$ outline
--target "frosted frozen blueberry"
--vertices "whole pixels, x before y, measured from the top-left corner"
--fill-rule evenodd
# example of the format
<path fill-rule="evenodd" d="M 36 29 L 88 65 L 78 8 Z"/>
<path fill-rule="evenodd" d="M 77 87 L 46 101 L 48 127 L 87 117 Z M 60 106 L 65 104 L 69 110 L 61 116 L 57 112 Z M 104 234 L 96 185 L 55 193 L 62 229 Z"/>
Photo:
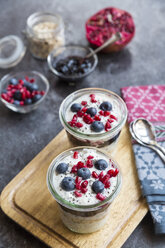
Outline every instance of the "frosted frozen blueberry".
<path fill-rule="evenodd" d="M 100 159 L 96 161 L 94 165 L 95 165 L 96 169 L 101 170 L 105 170 L 108 166 L 107 162 L 105 161 L 107 160 L 101 159 Z"/>

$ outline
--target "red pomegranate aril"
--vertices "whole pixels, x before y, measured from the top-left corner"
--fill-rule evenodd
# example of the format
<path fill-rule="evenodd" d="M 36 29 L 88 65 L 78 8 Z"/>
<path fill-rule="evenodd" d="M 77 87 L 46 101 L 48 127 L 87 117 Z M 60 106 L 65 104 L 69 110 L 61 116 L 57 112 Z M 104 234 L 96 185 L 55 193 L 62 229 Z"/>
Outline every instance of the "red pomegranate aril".
<path fill-rule="evenodd" d="M 81 184 L 80 183 L 76 183 L 76 189 L 81 190 Z"/>
<path fill-rule="evenodd" d="M 103 170 L 99 175 L 99 180 L 102 182 L 104 175 Z"/>
<path fill-rule="evenodd" d="M 117 116 L 116 118 L 115 116 L 111 114 L 110 117 L 112 119 L 117 120 Z"/>
<path fill-rule="evenodd" d="M 12 105 L 14 103 L 14 99 L 11 99 L 10 102 Z"/>
<path fill-rule="evenodd" d="M 87 110 L 87 108 L 85 106 L 84 109 L 83 107 L 81 111 L 85 113 Z"/>
<path fill-rule="evenodd" d="M 109 131 L 110 127 L 111 129 L 111 124 L 107 121 L 105 125 L 105 131 Z"/>
<path fill-rule="evenodd" d="M 23 106 L 24 105 L 24 101 L 20 101 L 20 105 Z"/>
<path fill-rule="evenodd" d="M 99 121 L 102 119 L 97 115 L 95 115 L 94 120 Z"/>
<path fill-rule="evenodd" d="M 80 111 L 78 111 L 77 114 L 78 117 L 80 117 L 84 116 L 84 112 Z"/>
<path fill-rule="evenodd" d="M 75 196 L 78 197 L 82 197 L 82 194 L 80 192 L 76 191 L 74 191 Z"/>
<path fill-rule="evenodd" d="M 93 159 L 95 157 L 91 155 L 90 155 L 86 158 L 89 159 Z"/>
<path fill-rule="evenodd" d="M 86 193 L 88 190 L 89 189 L 85 188 L 81 187 L 81 191 L 82 193 Z"/>
<path fill-rule="evenodd" d="M 34 83 L 35 81 L 33 78 L 29 80 L 31 82 L 29 83 Z"/>
<path fill-rule="evenodd" d="M 19 84 L 23 85 L 24 83 L 24 81 L 23 80 L 19 80 Z"/>
<path fill-rule="evenodd" d="M 77 115 L 75 114 L 72 119 L 71 121 L 74 122 L 78 121 L 77 120 Z"/>
<path fill-rule="evenodd" d="M 104 111 L 104 116 L 106 117 L 110 115 L 110 112 L 108 111 Z"/>
<path fill-rule="evenodd" d="M 92 168 L 93 167 L 93 163 L 91 159 L 89 159 L 86 161 L 86 165 L 88 168 Z"/>
<path fill-rule="evenodd" d="M 80 177 L 77 176 L 75 180 L 76 185 L 77 183 L 81 183 L 81 181 L 82 181 Z"/>
<path fill-rule="evenodd" d="M 27 76 L 25 76 L 25 80 L 28 81 L 29 81 L 29 77 Z"/>
<path fill-rule="evenodd" d="M 85 188 L 88 186 L 88 181 L 86 179 L 85 181 L 81 183 L 81 185 L 84 189 Z"/>
<path fill-rule="evenodd" d="M 26 90 L 26 98 L 31 98 L 31 94 L 30 91 Z"/>
<path fill-rule="evenodd" d="M 78 169 L 86 167 L 86 166 L 83 162 L 79 161 L 77 164 L 77 167 Z"/>
<path fill-rule="evenodd" d="M 108 174 L 107 174 L 103 177 L 102 181 L 104 184 L 110 179 L 110 175 Z"/>
<path fill-rule="evenodd" d="M 111 169 L 106 173 L 111 177 L 115 176 L 114 175 L 114 171 L 115 170 Z"/>
<path fill-rule="evenodd" d="M 110 123 L 115 122 L 113 121 L 115 120 L 111 119 L 106 120 Z"/>
<path fill-rule="evenodd" d="M 74 165 L 71 170 L 71 173 L 77 173 L 77 168 L 78 170 L 77 165 Z"/>
<path fill-rule="evenodd" d="M 43 96 L 45 93 L 45 91 L 40 91 L 40 94 Z"/>
<path fill-rule="evenodd" d="M 90 115 L 85 114 L 83 118 L 83 120 L 86 124 L 90 124 L 94 121 L 91 117 Z"/>
<path fill-rule="evenodd" d="M 97 199 L 101 201 L 105 200 L 107 198 L 104 196 L 100 193 L 99 192 L 96 196 Z"/>
<path fill-rule="evenodd" d="M 9 90 L 6 94 L 8 95 L 6 96 L 12 97 L 13 95 L 14 94 L 10 91 Z"/>
<path fill-rule="evenodd" d="M 100 115 L 104 116 L 104 111 L 102 110 L 100 111 L 99 112 Z"/>
<path fill-rule="evenodd" d="M 120 171 L 116 168 L 114 172 L 114 177 L 117 176 L 117 175 L 119 172 Z"/>
<path fill-rule="evenodd" d="M 73 158 L 76 159 L 78 159 L 78 152 L 76 150 L 73 154 Z"/>
<path fill-rule="evenodd" d="M 97 173 L 94 171 L 92 173 L 92 177 L 94 178 L 98 178 L 99 177 Z"/>
<path fill-rule="evenodd" d="M 79 128 L 83 127 L 83 124 L 79 122 L 78 122 L 74 125 L 77 125 L 75 126 Z"/>
<path fill-rule="evenodd" d="M 104 185 L 106 185 L 103 187 L 108 188 L 110 188 L 110 184 L 111 186 L 110 181 L 106 181 Z"/>
<path fill-rule="evenodd" d="M 82 101 L 81 104 L 82 105 L 84 106 L 87 105 L 87 101 Z"/>

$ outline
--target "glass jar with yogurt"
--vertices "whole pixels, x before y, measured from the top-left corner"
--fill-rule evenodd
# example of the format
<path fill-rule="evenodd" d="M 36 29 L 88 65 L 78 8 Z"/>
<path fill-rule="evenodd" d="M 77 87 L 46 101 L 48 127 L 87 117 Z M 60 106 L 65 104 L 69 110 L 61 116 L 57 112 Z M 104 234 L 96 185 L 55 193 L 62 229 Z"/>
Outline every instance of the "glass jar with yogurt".
<path fill-rule="evenodd" d="M 64 31 L 64 24 L 62 19 L 59 15 L 48 13 L 36 12 L 29 16 L 27 20 L 26 27 L 26 35 L 28 39 L 29 47 L 30 50 L 33 56 L 40 59 L 46 59 L 48 55 L 52 50 L 61 46 L 65 44 Z"/>
<path fill-rule="evenodd" d="M 100 147 L 105 149 L 110 152 L 114 152 L 116 147 L 117 142 L 121 131 L 126 121 L 127 117 L 127 109 L 125 104 L 123 100 L 116 94 L 108 90 L 99 88 L 86 88 L 74 92 L 64 99 L 61 105 L 59 110 L 59 114 L 60 120 L 67 133 L 70 140 L 74 145 L 88 145 L 96 147 Z"/>
<path fill-rule="evenodd" d="M 51 163 L 47 173 L 47 184 L 50 192 L 57 202 L 60 210 L 61 219 L 66 227 L 75 232 L 80 233 L 89 233 L 94 232 L 102 228 L 109 218 L 110 205 L 119 192 L 121 184 L 121 175 L 117 163 L 113 161 L 111 157 L 96 148 L 88 147 L 78 147 L 65 151 L 56 157 Z"/>

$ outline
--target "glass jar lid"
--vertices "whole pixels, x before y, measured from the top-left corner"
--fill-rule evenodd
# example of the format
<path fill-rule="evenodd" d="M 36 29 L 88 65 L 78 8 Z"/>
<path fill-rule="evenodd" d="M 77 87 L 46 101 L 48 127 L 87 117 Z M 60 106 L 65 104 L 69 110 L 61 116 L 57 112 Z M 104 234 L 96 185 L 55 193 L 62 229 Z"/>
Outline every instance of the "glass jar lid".
<path fill-rule="evenodd" d="M 26 50 L 26 48 L 24 45 L 23 41 L 17 36 L 13 35 L 9 35 L 9 36 L 4 37 L 0 39 L 0 68 L 9 68 L 14 66 L 18 64 L 22 59 L 25 54 Z"/>

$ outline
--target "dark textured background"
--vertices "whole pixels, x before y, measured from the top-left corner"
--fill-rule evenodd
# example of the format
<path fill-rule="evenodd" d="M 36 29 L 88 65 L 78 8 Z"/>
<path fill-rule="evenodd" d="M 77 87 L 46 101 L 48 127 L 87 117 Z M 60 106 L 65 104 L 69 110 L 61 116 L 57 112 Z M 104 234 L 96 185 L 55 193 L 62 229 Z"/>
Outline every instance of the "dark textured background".
<path fill-rule="evenodd" d="M 92 1 L 86 0 L 72 0 L 68 1 L 62 0 L 0 0 L 0 37 L 11 34 L 16 34 L 21 36 L 21 32 L 24 28 L 27 17 L 32 13 L 38 11 L 47 11 L 57 13 L 63 16 L 66 26 L 66 42 L 87 45 L 85 37 L 84 24 L 85 20 L 97 11 L 107 6 L 114 6 L 122 8 L 129 11 L 133 15 L 136 25 L 136 36 L 130 45 L 120 53 L 111 55 L 99 55 L 99 63 L 95 71 L 83 82 L 74 86 L 70 86 L 57 80 L 52 73 L 48 70 L 47 63 L 36 60 L 27 52 L 21 63 L 14 68 L 9 70 L 0 70 L 0 77 L 11 71 L 29 70 L 33 69 L 44 73 L 50 82 L 50 90 L 48 96 L 38 110 L 26 115 L 22 115 L 11 112 L 0 103 L 0 192 L 11 179 L 43 148 L 48 144 L 51 139 L 55 137 L 62 128 L 58 116 L 58 111 L 59 105 L 65 96 L 77 89 L 85 87 L 104 87 L 120 94 L 120 88 L 124 86 L 132 85 L 163 84 L 165 80 L 165 37 L 164 33 L 165 29 L 165 1 L 159 0 L 140 0 L 136 1 L 126 0 L 111 0 L 113 1 L 99 0 Z M 29 234 L 7 217 L 6 217 L 0 209 L 0 248 L 47 248 L 44 244 Z M 148 248 L 161 248 L 165 247 L 165 237 L 157 237 L 154 235 L 153 226 L 150 214 L 148 214 L 135 230 L 123 246 L 123 248 L 139 248 L 143 247 Z"/>

